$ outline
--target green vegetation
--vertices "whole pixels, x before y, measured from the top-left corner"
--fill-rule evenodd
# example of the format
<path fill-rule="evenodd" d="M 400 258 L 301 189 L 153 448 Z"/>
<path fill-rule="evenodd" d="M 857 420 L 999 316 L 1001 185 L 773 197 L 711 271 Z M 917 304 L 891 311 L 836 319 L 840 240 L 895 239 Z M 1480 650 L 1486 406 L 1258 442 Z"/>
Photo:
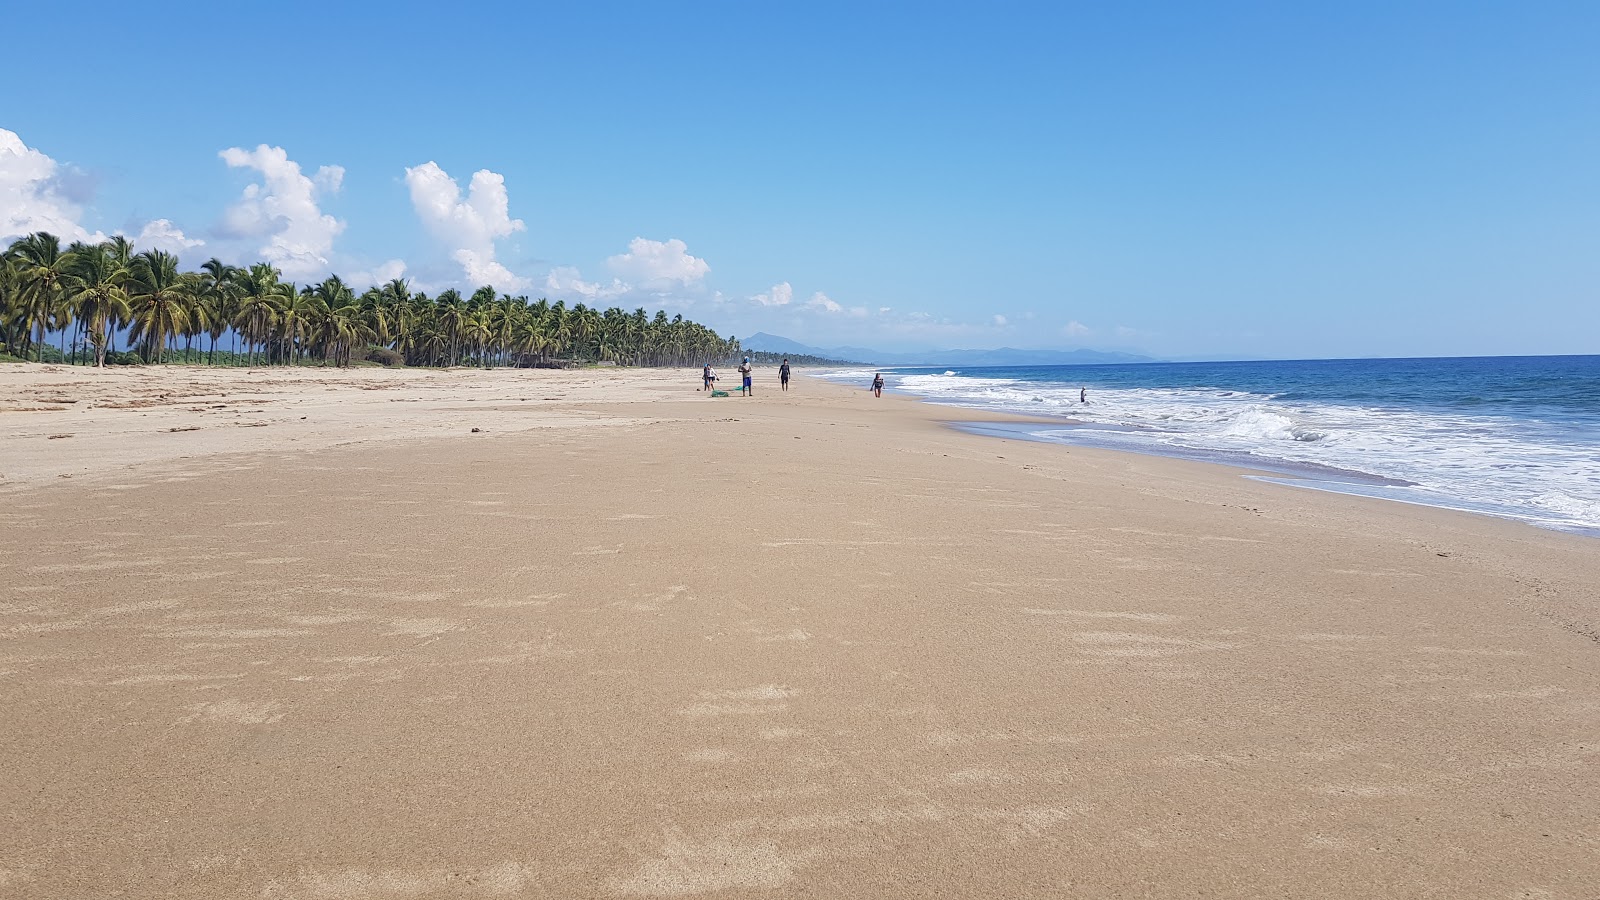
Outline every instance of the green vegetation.
<path fill-rule="evenodd" d="M 451 288 L 431 298 L 398 279 L 358 294 L 336 276 L 303 287 L 281 280 L 279 270 L 263 262 L 241 269 L 211 258 L 198 272 L 182 272 L 174 255 L 159 251 L 134 252 L 130 241 L 120 236 L 99 244 L 74 243 L 63 250 L 58 237 L 42 232 L 19 238 L 0 254 L 0 358 L 96 365 L 177 362 L 223 365 L 551 366 L 599 362 L 641 366 L 682 366 L 732 358 L 740 344 L 681 316 L 573 305 L 502 295 L 487 285 L 465 297 Z M 126 352 L 114 351 L 119 334 L 125 336 Z M 232 347 L 218 347 L 226 336 Z"/>
<path fill-rule="evenodd" d="M 862 363 L 846 360 L 834 359 L 804 354 L 787 354 L 764 351 L 744 351 L 743 355 L 749 356 L 754 364 L 780 364 L 785 360 L 789 361 L 792 366 L 819 366 L 862 365 Z"/>

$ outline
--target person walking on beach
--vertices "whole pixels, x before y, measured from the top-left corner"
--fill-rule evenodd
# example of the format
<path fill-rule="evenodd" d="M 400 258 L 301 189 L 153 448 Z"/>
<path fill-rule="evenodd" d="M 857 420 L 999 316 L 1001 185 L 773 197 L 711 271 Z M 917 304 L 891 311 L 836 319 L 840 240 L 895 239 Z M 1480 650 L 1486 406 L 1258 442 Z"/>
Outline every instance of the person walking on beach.
<path fill-rule="evenodd" d="M 881 398 L 884 382 L 881 373 L 876 373 L 871 385 L 871 389 L 875 396 Z"/>
<path fill-rule="evenodd" d="M 753 387 L 752 380 L 753 368 L 749 358 L 745 357 L 738 369 L 742 377 L 741 396 L 753 396 Z"/>
<path fill-rule="evenodd" d="M 707 390 L 714 392 L 717 379 L 717 372 L 710 364 L 706 364 L 704 372 Z"/>
<path fill-rule="evenodd" d="M 788 360 L 784 359 L 780 367 L 779 371 L 782 390 L 787 391 L 790 378 L 791 370 Z"/>
<path fill-rule="evenodd" d="M 711 365 L 708 363 L 703 366 L 703 380 L 704 390 L 708 392 L 712 390 L 712 384 L 713 378 Z"/>

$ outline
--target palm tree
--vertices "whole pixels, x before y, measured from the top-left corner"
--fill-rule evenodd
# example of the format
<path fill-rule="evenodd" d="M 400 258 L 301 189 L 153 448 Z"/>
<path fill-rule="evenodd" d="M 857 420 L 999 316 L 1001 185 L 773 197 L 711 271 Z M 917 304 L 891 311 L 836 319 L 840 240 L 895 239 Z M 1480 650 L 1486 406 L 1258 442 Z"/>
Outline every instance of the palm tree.
<path fill-rule="evenodd" d="M 110 242 L 92 245 L 74 244 L 70 249 L 71 265 L 63 280 L 67 303 L 75 307 L 79 317 L 85 324 L 88 339 L 94 348 L 94 367 L 104 367 L 107 349 L 116 328 L 132 314 L 125 286 L 129 274 L 120 263 Z"/>
<path fill-rule="evenodd" d="M 16 273 L 8 249 L 7 253 L 0 253 L 0 348 L 9 352 L 14 349 L 15 335 L 21 324 L 19 288 Z"/>
<path fill-rule="evenodd" d="M 392 339 L 394 349 L 403 353 L 407 336 L 408 326 L 412 324 L 411 294 L 407 282 L 400 278 L 396 278 L 379 288 L 380 299 L 379 306 L 385 310 L 385 318 L 392 333 L 388 338 L 380 336 L 380 340 Z"/>
<path fill-rule="evenodd" d="M 330 276 L 311 291 L 318 305 L 318 314 L 324 323 L 332 322 L 332 331 L 323 331 L 323 339 L 326 347 L 331 336 L 331 346 L 338 347 L 362 333 L 376 334 L 375 330 L 363 324 L 358 330 L 356 325 L 363 311 L 357 302 L 352 289 L 336 276 Z M 348 364 L 348 347 L 344 352 Z M 324 349 L 324 359 L 328 359 L 328 352 Z"/>
<path fill-rule="evenodd" d="M 344 366 L 370 342 L 393 347 L 409 365 L 538 365 L 554 356 L 571 361 L 595 360 L 634 365 L 680 365 L 693 358 L 722 359 L 739 346 L 697 323 L 657 311 L 609 309 L 500 295 L 486 285 L 467 298 L 450 289 L 431 299 L 398 279 L 357 295 L 335 275 L 298 292 L 268 263 L 238 269 L 212 258 L 195 273 L 181 272 L 172 254 L 133 251 L 133 245 L 121 235 L 100 244 L 77 243 L 63 251 L 57 238 L 42 231 L 16 240 L 0 254 L 0 348 L 41 358 L 48 333 L 60 330 L 63 349 L 93 346 L 93 365 L 104 366 L 124 324 L 146 360 L 159 363 L 181 333 L 187 361 L 196 336 L 210 334 L 207 362 L 215 363 L 218 342 L 230 327 L 249 344 L 248 363 L 301 365 L 309 357 Z"/>
<path fill-rule="evenodd" d="M 440 293 L 435 302 L 436 322 L 439 328 L 448 339 L 450 348 L 448 366 L 454 367 L 457 363 L 461 333 L 466 323 L 468 311 L 459 292 L 453 289 L 449 289 Z"/>
<path fill-rule="evenodd" d="M 70 256 L 61 250 L 59 238 L 47 232 L 37 232 L 22 238 L 13 244 L 8 255 L 12 258 L 19 286 L 18 297 L 20 302 L 24 337 L 31 340 L 29 332 L 34 325 L 38 328 L 38 339 L 32 343 L 37 348 L 36 359 L 41 361 L 47 327 L 56 311 L 61 294 L 61 281 L 70 266 Z"/>
<path fill-rule="evenodd" d="M 240 293 L 237 281 L 240 270 L 214 257 L 200 266 L 197 308 L 202 309 L 211 343 L 208 353 L 208 364 L 214 364 L 217 343 L 237 314 L 235 307 Z"/>
<path fill-rule="evenodd" d="M 145 251 L 133 256 L 129 301 L 132 310 L 133 334 L 142 340 L 146 347 L 146 361 L 161 363 L 168 338 L 187 327 L 191 315 L 190 308 L 195 296 L 197 279 L 179 271 L 177 257 L 164 251 Z"/>
<path fill-rule="evenodd" d="M 271 326 L 275 324 L 285 298 L 285 285 L 279 281 L 280 271 L 267 263 L 258 263 L 239 273 L 236 279 L 238 294 L 234 326 L 242 332 L 249 346 L 249 365 L 255 365 L 257 348 L 266 344 L 271 335 Z"/>

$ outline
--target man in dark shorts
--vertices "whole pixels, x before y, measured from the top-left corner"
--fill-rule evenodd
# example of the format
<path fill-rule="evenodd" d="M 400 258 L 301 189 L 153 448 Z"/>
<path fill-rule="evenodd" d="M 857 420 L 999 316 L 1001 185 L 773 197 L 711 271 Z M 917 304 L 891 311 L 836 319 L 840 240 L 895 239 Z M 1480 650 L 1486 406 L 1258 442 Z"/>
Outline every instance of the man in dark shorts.
<path fill-rule="evenodd" d="M 753 368 L 749 358 L 745 357 L 738 369 L 742 376 L 741 396 L 753 396 L 753 386 L 752 382 Z"/>
<path fill-rule="evenodd" d="M 784 359 L 780 367 L 779 371 L 782 390 L 787 391 L 791 372 L 790 365 L 787 359 Z"/>

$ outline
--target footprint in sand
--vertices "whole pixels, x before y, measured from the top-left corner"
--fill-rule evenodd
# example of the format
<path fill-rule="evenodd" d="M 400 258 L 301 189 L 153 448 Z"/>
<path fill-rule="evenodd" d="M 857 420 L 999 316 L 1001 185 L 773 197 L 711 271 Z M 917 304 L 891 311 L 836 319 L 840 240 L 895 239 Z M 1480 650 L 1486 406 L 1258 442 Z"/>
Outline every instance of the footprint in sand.
<path fill-rule="evenodd" d="M 676 896 L 723 891 L 747 891 L 777 888 L 793 879 L 793 866 L 774 844 L 762 842 L 740 843 L 724 839 L 692 840 L 679 829 L 671 829 L 665 835 L 658 855 L 642 861 L 632 875 L 611 879 L 608 885 L 614 892 L 635 896 Z"/>
<path fill-rule="evenodd" d="M 1081 632 L 1073 635 L 1075 641 L 1085 646 L 1085 652 L 1095 656 L 1114 657 L 1137 657 L 1156 658 L 1203 650 L 1218 650 L 1231 649 L 1234 645 L 1229 643 L 1210 641 L 1201 641 L 1134 633 L 1102 632 Z"/>
<path fill-rule="evenodd" d="M 253 725 L 277 723 L 285 715 L 279 711 L 281 705 L 274 701 L 247 701 L 236 699 L 230 699 L 186 707 L 192 714 L 184 721 L 211 724 L 242 724 Z"/>
<path fill-rule="evenodd" d="M 678 710 L 679 715 L 701 717 L 732 715 L 761 715 L 784 711 L 788 708 L 788 700 L 800 692 L 781 685 L 762 685 L 738 690 L 700 692 L 699 696 L 702 702 Z"/>

